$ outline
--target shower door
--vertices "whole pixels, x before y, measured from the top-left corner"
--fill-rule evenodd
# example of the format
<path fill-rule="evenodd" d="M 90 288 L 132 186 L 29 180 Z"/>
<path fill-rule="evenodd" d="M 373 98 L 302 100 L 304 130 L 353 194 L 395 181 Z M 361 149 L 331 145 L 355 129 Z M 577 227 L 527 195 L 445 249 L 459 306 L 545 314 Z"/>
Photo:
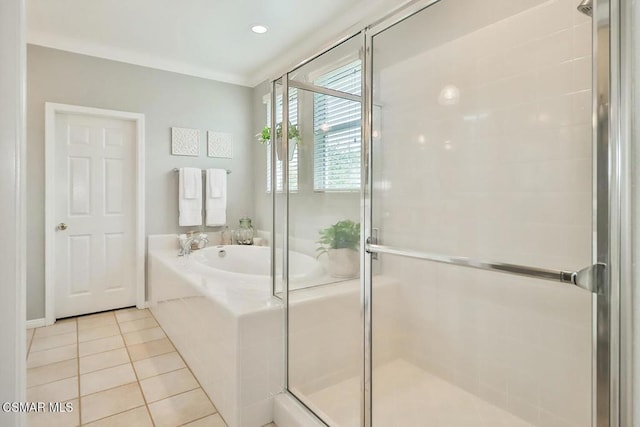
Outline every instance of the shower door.
<path fill-rule="evenodd" d="M 367 37 L 369 58 L 366 79 L 372 90 L 366 107 L 372 120 L 364 138 L 370 142 L 365 209 L 372 214 L 366 228 L 365 345 L 364 426 L 564 426 L 569 427 L 608 426 L 608 350 L 603 343 L 608 332 L 605 278 L 607 210 L 594 207 L 606 199 L 606 141 L 592 137 L 592 88 L 601 88 L 592 79 L 592 20 L 576 10 L 576 0 L 524 1 L 499 0 L 483 1 L 444 0 L 372 28 Z M 600 182 L 598 195 L 593 182 Z"/>
<path fill-rule="evenodd" d="M 288 391 L 329 425 L 361 425 L 361 388 L 363 371 L 360 260 L 362 256 L 359 226 L 362 211 L 360 177 L 362 130 L 361 76 L 362 70 L 362 36 L 358 35 L 347 40 L 302 66 L 288 73 L 283 80 L 283 88 L 290 102 L 283 104 L 283 115 L 290 120 L 282 125 L 282 134 L 288 136 L 282 151 L 289 154 L 282 157 L 286 198 L 275 205 L 279 208 L 285 205 L 287 214 L 284 246 L 286 279 L 283 283 L 286 297 L 286 383 Z"/>

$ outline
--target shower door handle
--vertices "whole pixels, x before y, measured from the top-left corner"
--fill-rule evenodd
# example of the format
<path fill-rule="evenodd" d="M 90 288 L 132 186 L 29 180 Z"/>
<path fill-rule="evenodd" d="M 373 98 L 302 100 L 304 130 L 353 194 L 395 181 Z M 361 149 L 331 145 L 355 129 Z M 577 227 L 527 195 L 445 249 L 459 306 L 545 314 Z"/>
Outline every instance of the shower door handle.
<path fill-rule="evenodd" d="M 367 248 L 371 245 L 378 245 L 379 241 L 378 239 L 379 233 L 379 229 L 377 228 L 372 228 L 371 236 L 367 238 L 366 243 Z M 378 254 L 374 252 L 370 252 L 368 249 L 367 252 L 371 254 L 371 258 L 374 260 L 378 260 Z"/>
<path fill-rule="evenodd" d="M 372 255 L 380 253 L 430 261 L 434 262 L 503 273 L 572 284 L 594 293 L 600 294 L 604 292 L 604 286 L 606 278 L 606 265 L 600 263 L 592 265 L 578 271 L 569 271 L 549 269 L 497 262 L 469 259 L 471 258 L 435 254 L 412 250 L 408 250 L 375 244 L 368 239 L 366 251 Z"/>

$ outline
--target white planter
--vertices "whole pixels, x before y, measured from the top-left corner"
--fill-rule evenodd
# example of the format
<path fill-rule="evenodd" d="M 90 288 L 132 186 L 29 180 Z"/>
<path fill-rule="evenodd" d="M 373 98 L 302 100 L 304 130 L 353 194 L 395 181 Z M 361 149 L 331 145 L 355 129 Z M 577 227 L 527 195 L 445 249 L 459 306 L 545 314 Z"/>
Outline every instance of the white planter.
<path fill-rule="evenodd" d="M 358 251 L 351 249 L 344 248 L 340 249 L 329 249 L 328 251 L 327 270 L 332 277 L 339 278 L 353 278 L 358 277 L 360 268 L 360 256 Z"/>
<path fill-rule="evenodd" d="M 283 143 L 282 138 L 277 138 L 276 147 L 276 152 L 278 160 L 282 161 L 283 160 L 282 151 L 283 147 Z M 295 140 L 289 140 L 289 145 L 288 150 L 289 160 L 292 160 L 293 158 L 294 151 L 297 144 L 297 140 L 293 139 Z"/>

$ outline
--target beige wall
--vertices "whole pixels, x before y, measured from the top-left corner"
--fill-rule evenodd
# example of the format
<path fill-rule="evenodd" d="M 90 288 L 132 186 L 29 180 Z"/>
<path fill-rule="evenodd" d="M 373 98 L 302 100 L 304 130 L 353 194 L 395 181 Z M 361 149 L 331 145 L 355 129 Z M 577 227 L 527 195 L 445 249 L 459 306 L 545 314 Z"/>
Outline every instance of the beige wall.
<path fill-rule="evenodd" d="M 252 151 L 250 147 L 254 142 L 251 127 L 252 112 L 251 101 L 252 89 L 239 86 L 35 46 L 28 46 L 27 148 L 28 152 L 27 165 L 29 172 L 27 185 L 28 201 L 28 319 L 44 317 L 44 102 L 52 102 L 142 113 L 146 116 L 146 234 L 171 233 L 188 230 L 177 226 L 177 175 L 171 171 L 174 167 L 193 166 L 202 168 L 215 167 L 230 169 L 227 218 L 230 225 L 235 226 L 242 215 L 253 215 L 252 197 L 253 191 Z M 170 131 L 171 126 L 193 128 L 201 130 L 201 153 L 199 157 L 171 156 Z M 206 130 L 222 131 L 232 133 L 235 139 L 233 159 L 214 159 L 206 156 Z"/>

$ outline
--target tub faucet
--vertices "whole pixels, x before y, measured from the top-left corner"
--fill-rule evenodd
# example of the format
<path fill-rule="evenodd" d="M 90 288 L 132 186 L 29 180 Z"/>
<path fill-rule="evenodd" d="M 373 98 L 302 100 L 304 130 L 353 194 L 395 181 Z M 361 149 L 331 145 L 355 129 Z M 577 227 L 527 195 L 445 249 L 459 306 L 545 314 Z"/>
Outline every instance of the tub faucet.
<path fill-rule="evenodd" d="M 196 236 L 187 237 L 180 239 L 180 248 L 178 256 L 182 256 L 189 255 L 191 252 L 195 243 L 197 249 L 201 249 L 207 246 L 209 242 L 208 237 L 206 233 L 202 233 Z"/>
<path fill-rule="evenodd" d="M 205 233 L 201 233 L 196 239 L 196 240 L 198 243 L 198 248 L 201 249 L 207 246 L 209 242 L 208 235 Z"/>
<path fill-rule="evenodd" d="M 188 238 L 181 239 L 180 242 L 180 248 L 178 254 L 178 256 L 182 256 L 189 255 L 191 252 L 191 246 L 193 242 L 195 239 L 195 237 L 186 237 Z"/>

